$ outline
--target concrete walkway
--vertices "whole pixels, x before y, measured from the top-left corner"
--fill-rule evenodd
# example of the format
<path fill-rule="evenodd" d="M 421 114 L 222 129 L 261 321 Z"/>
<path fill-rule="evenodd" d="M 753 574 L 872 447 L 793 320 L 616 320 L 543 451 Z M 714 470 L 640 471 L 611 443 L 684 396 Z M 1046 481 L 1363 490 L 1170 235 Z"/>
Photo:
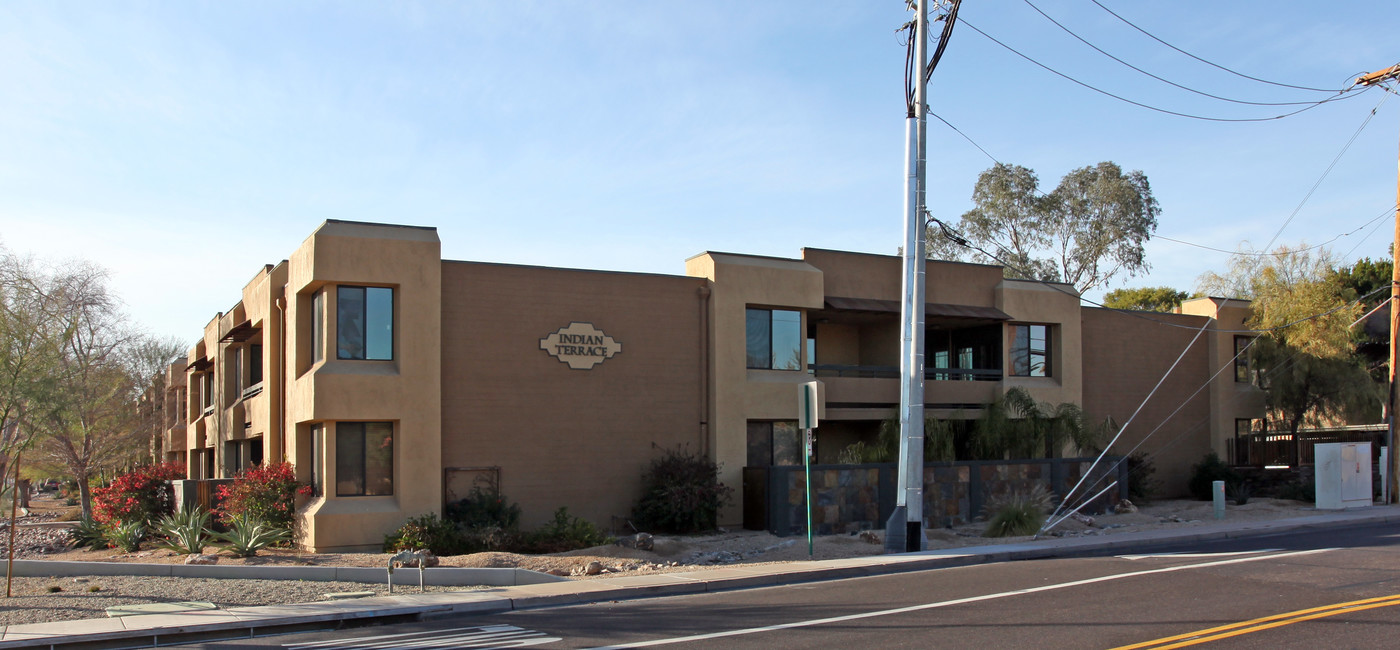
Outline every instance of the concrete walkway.
<path fill-rule="evenodd" d="M 142 647 L 235 638 L 334 627 L 340 620 L 373 619 L 396 622 L 456 614 L 490 614 L 514 610 L 610 600 L 679 595 L 876 575 L 991 562 L 1127 552 L 1152 545 L 1271 535 L 1300 530 L 1400 522 L 1400 506 L 1375 506 L 1361 509 L 1258 522 L 1211 522 L 1185 528 L 1042 540 L 1029 543 L 933 550 L 925 552 L 585 580 L 557 580 L 552 576 L 508 569 L 455 569 L 461 572 L 482 571 L 480 584 L 508 585 L 482 590 L 445 593 L 420 593 L 300 604 L 234 608 L 10 626 L 0 636 L 0 648 Z M 267 567 L 198 567 L 102 563 L 99 569 L 108 572 L 124 567 L 133 575 L 151 575 L 151 566 L 162 566 L 168 576 L 178 567 L 182 576 L 194 569 L 217 570 L 215 575 L 189 577 L 260 578 Z M 395 570 L 395 584 L 417 583 L 417 570 Z M 35 566 L 85 564 L 93 571 L 95 563 L 27 563 Z M 448 571 L 453 569 L 429 569 L 426 576 Z M 452 576 L 453 581 L 469 579 L 466 573 Z M 384 576 L 384 569 L 362 569 Z M 292 579 L 280 566 L 281 577 Z"/>

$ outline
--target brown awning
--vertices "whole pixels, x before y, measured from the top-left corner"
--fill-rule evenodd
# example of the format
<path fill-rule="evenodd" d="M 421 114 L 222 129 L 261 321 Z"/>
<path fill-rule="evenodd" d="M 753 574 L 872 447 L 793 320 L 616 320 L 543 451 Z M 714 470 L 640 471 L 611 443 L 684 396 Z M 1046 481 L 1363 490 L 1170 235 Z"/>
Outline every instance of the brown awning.
<path fill-rule="evenodd" d="M 200 358 L 187 366 L 187 370 L 196 371 L 196 372 L 205 370 L 213 366 L 213 361 L 207 358 Z"/>
<path fill-rule="evenodd" d="M 248 340 L 258 333 L 258 329 L 251 324 L 251 321 L 245 321 L 230 329 L 221 339 L 222 342 L 242 342 Z"/>
<path fill-rule="evenodd" d="M 925 316 L 943 318 L 956 318 L 1003 321 L 1013 320 L 1011 316 L 994 307 L 940 303 L 925 303 Z M 849 298 L 829 296 L 825 298 L 826 308 L 836 310 L 881 313 L 899 313 L 902 309 L 897 301 L 861 298 Z"/>

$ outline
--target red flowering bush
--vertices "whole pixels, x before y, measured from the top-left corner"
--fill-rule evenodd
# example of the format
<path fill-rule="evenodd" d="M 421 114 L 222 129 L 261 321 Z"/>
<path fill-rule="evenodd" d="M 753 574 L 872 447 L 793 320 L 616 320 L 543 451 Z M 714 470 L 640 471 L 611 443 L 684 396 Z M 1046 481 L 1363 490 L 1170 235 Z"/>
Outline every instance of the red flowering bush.
<path fill-rule="evenodd" d="M 257 520 L 276 528 L 291 530 L 295 506 L 295 495 L 305 487 L 298 485 L 292 465 L 284 462 L 255 467 L 240 473 L 230 486 L 220 486 L 217 490 L 219 505 L 216 510 L 220 521 L 229 525 L 245 514 L 250 519 Z"/>
<path fill-rule="evenodd" d="M 93 489 L 93 502 L 94 518 L 102 524 L 119 525 L 125 523 L 138 522 L 148 526 L 173 510 L 173 498 L 167 481 L 185 478 L 185 465 L 178 463 L 159 463 L 138 468 L 113 480 L 108 487 Z"/>

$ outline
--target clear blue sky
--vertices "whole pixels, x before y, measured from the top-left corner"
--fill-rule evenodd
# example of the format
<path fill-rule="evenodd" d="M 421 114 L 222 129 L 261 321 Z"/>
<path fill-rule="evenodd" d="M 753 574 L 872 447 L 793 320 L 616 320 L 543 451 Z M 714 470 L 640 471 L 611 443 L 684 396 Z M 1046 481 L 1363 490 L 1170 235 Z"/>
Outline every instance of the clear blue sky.
<path fill-rule="evenodd" d="M 105 266 L 134 319 L 156 332 L 192 340 L 215 313 L 229 308 L 260 265 L 282 260 L 325 218 L 437 226 L 445 258 L 681 274 L 686 256 L 713 250 L 796 257 L 803 245 L 893 254 L 900 244 L 903 140 L 902 48 L 895 30 L 910 17 L 901 0 L 786 2 L 152 2 L 84 3 L 23 1 L 0 3 L 0 242 L 11 250 L 50 258 L 81 257 Z M 1225 249 L 1268 242 L 1385 93 L 1375 90 L 1274 122 L 1208 123 L 1152 112 L 1086 90 L 1029 64 L 964 26 L 957 30 L 931 83 L 931 108 L 1003 161 L 1034 168 L 1048 191 L 1070 169 L 1107 160 L 1147 173 L 1163 211 L 1158 234 Z M 1398 2 L 1101 2 L 1176 47 L 1252 76 L 1316 88 L 1345 88 L 1355 76 L 1400 62 Z M 1161 109 L 1221 117 L 1269 117 L 1298 107 L 1244 106 L 1191 95 L 1124 68 L 1072 39 L 1020 0 L 967 0 L 960 15 L 969 24 L 1084 82 Z M 1278 240 L 1319 243 L 1370 221 L 1395 204 L 1400 98 L 1390 98 Z M 1114 55 L 1182 85 L 1236 99 L 1264 102 L 1312 101 L 1328 95 L 1250 82 L 1193 61 L 1132 30 L 1087 0 L 1039 0 L 1042 10 Z M 967 209 L 974 180 L 992 162 L 960 136 L 933 120 L 930 126 L 930 209 L 952 220 Z M 1189 287 L 1202 271 L 1223 268 L 1228 256 L 1157 239 L 1149 245 L 1150 275 L 1114 284 Z M 1332 246 L 1348 258 L 1385 256 L 1391 229 L 1385 218 Z"/>

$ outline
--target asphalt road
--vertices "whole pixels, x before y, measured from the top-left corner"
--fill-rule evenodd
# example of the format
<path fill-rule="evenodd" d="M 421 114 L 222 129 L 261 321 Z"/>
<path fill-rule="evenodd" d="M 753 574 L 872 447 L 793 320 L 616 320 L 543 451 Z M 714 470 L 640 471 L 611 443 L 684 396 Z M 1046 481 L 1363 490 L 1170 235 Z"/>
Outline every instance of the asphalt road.
<path fill-rule="evenodd" d="M 1168 648 L 1204 645 L 1216 648 L 1400 648 L 1400 524 L 1152 549 L 1128 555 L 1015 562 L 700 595 L 605 603 L 184 646 L 191 648 L 284 648 L 288 650 L 501 647 L 579 648 L 613 647 L 758 648 L 894 647 L 899 648 Z"/>

